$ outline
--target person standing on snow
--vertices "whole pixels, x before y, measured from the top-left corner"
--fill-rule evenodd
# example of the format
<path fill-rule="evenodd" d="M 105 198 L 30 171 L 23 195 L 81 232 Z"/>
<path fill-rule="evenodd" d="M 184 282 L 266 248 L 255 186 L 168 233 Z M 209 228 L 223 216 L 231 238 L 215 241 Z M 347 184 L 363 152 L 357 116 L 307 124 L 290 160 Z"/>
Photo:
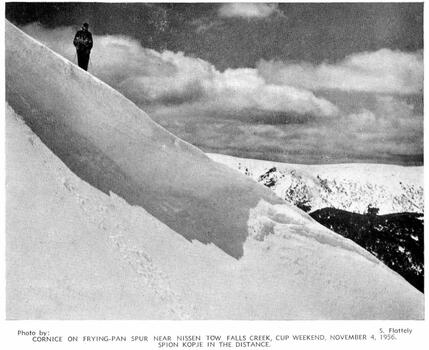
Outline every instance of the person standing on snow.
<path fill-rule="evenodd" d="M 84 23 L 81 29 L 77 32 L 73 41 L 74 46 L 76 47 L 78 62 L 79 67 L 80 67 L 86 71 L 88 69 L 88 65 L 90 56 L 90 52 L 93 46 L 92 34 L 88 31 L 88 27 L 89 27 L 88 23 Z"/>

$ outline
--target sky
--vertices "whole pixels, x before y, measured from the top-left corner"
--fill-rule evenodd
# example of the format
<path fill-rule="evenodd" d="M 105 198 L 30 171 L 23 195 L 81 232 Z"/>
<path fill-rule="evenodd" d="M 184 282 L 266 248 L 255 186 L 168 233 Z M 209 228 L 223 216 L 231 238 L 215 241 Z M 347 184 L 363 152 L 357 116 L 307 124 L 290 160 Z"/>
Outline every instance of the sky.
<path fill-rule="evenodd" d="M 368 162 L 419 165 L 423 163 L 423 3 L 299 4 L 232 3 L 200 4 L 7 3 L 6 18 L 71 61 L 76 61 L 72 38 L 83 22 L 88 22 L 95 39 L 89 71 L 125 95 L 147 112 L 153 119 L 175 134 L 206 151 L 267 160 L 309 164 L 355 162 Z"/>

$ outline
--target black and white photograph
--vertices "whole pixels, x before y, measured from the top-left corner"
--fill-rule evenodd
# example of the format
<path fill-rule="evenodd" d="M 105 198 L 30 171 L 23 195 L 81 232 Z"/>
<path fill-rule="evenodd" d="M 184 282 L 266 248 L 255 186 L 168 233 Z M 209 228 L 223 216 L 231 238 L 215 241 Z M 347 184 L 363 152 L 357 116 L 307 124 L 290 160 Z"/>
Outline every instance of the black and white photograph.
<path fill-rule="evenodd" d="M 425 319 L 424 276 L 424 241 L 423 2 L 304 3 L 300 2 L 151 3 L 135 2 L 6 2 L 4 23 L 5 89 L 5 320 L 189 320 L 274 321 L 381 320 L 421 321 Z M 255 343 L 239 346 L 260 349 L 256 338 Z"/>

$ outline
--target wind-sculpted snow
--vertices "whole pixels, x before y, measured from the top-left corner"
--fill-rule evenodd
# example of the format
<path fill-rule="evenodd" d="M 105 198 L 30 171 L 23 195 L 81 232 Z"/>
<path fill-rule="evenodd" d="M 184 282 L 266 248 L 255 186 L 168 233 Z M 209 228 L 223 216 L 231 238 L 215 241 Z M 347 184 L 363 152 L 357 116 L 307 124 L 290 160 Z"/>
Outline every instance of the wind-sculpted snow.
<path fill-rule="evenodd" d="M 267 235 L 275 233 L 275 230 L 281 233 L 284 237 L 288 237 L 295 235 L 314 240 L 321 244 L 326 244 L 332 247 L 339 247 L 361 255 L 366 258 L 375 263 L 380 263 L 376 258 L 364 249 L 355 244 L 351 241 L 345 240 L 340 236 L 331 231 L 324 228 L 316 223 L 312 223 L 304 219 L 299 214 L 294 217 L 289 208 L 286 209 L 284 205 L 271 205 L 261 201 L 256 208 L 252 209 L 250 213 L 249 223 L 249 231 L 254 238 L 258 240 L 264 240 Z"/>
<path fill-rule="evenodd" d="M 81 178 L 106 193 L 113 191 L 134 205 L 140 205 L 180 234 L 189 239 L 197 239 L 204 243 L 213 243 L 232 256 L 239 258 L 243 252 L 243 244 L 247 236 L 247 220 L 249 209 L 255 207 L 261 198 L 271 203 L 282 203 L 273 193 L 262 186 L 255 186 L 252 180 L 240 176 L 226 167 L 212 161 L 196 148 L 175 137 L 152 121 L 146 114 L 117 92 L 51 51 L 8 23 L 6 29 L 6 93 L 8 102 L 53 152 L 59 156 L 65 164 Z"/>
<path fill-rule="evenodd" d="M 196 148 L 178 139 L 157 125 L 143 112 L 121 95 L 7 23 L 6 28 L 6 95 L 9 106 L 6 111 L 7 191 L 6 255 L 7 263 L 7 316 L 11 319 L 354 319 L 422 319 L 424 312 L 424 296 L 402 278 L 352 242 L 322 227 L 303 212 L 274 196 L 270 190 L 233 170 L 212 161 Z"/>

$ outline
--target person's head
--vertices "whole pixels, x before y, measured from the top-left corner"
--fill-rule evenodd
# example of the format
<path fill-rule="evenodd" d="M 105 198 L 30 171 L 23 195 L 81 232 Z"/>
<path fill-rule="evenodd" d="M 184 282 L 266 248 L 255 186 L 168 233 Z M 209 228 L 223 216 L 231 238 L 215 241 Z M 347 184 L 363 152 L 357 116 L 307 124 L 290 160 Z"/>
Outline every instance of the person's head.
<path fill-rule="evenodd" d="M 83 23 L 82 28 L 84 30 L 88 30 L 89 24 L 87 23 Z"/>

